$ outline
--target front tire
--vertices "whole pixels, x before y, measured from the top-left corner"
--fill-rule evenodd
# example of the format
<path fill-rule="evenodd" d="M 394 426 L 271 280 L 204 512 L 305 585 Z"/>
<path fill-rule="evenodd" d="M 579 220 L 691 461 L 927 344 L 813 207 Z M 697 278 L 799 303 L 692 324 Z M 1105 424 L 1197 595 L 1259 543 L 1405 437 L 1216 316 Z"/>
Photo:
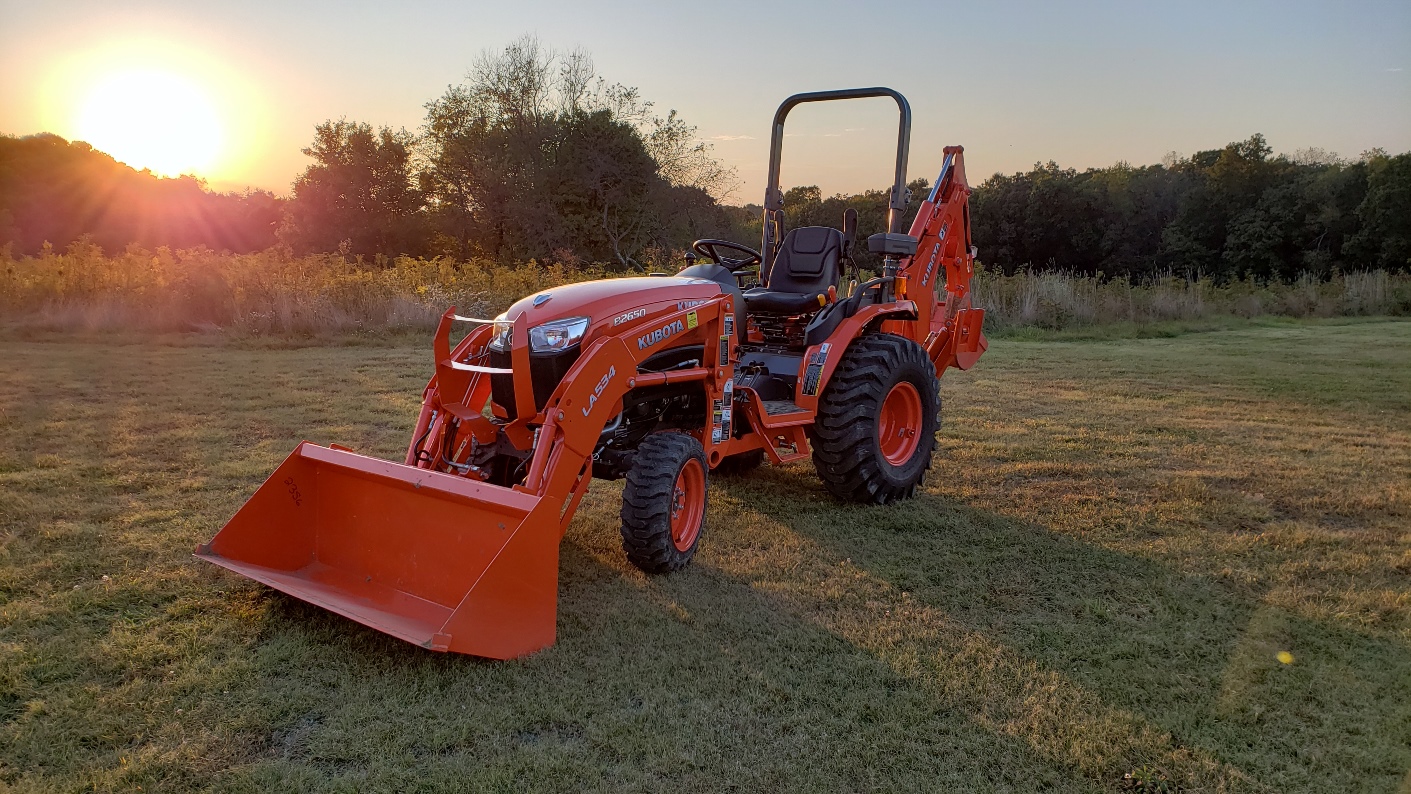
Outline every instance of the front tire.
<path fill-rule="evenodd" d="M 939 423 L 940 399 L 934 366 L 922 347 L 912 340 L 887 333 L 863 336 L 849 346 L 821 396 L 813 430 L 813 460 L 820 479 L 834 496 L 849 501 L 883 504 L 911 497 L 930 467 Z"/>
<path fill-rule="evenodd" d="M 623 547 L 629 561 L 647 574 L 660 574 L 678 571 L 690 563 L 704 529 L 709 469 L 701 444 L 692 436 L 675 432 L 659 432 L 648 435 L 639 445 L 632 466 L 627 472 L 621 512 Z"/>

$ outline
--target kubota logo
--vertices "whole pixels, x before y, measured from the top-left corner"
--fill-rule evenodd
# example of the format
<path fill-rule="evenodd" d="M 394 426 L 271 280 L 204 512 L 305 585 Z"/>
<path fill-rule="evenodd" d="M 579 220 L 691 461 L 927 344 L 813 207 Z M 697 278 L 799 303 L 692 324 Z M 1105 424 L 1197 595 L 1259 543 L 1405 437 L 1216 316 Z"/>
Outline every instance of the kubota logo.
<path fill-rule="evenodd" d="M 648 334 L 644 335 L 638 339 L 637 343 L 640 350 L 648 348 L 657 344 L 673 335 L 684 332 L 685 326 L 681 320 L 676 320 L 669 324 Z"/>
<path fill-rule="evenodd" d="M 950 225 L 948 220 L 938 232 L 937 237 L 938 241 L 932 251 L 925 273 L 920 285 L 924 287 L 929 285 L 931 278 L 934 273 L 938 255 L 941 248 L 941 241 L 944 241 Z"/>
<path fill-rule="evenodd" d="M 938 242 L 934 246 L 925 272 L 921 284 L 923 287 L 928 285 L 933 274 L 935 267 L 937 258 L 942 244 Z M 942 235 L 945 233 L 943 228 Z"/>
<path fill-rule="evenodd" d="M 587 417 L 606 388 L 616 374 L 615 366 L 610 366 L 608 373 L 604 375 L 596 386 L 587 406 L 582 409 L 582 416 Z"/>
<path fill-rule="evenodd" d="M 640 308 L 625 313 L 616 317 L 611 325 L 616 326 L 627 323 L 645 316 L 646 312 L 646 308 Z"/>

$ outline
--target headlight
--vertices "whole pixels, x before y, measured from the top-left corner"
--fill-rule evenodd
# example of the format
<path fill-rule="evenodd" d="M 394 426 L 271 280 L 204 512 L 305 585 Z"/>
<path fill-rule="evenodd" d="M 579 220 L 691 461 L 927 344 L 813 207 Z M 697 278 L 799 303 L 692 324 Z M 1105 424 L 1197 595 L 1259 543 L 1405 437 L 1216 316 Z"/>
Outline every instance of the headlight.
<path fill-rule="evenodd" d="M 554 352 L 564 350 L 578 343 L 586 333 L 590 320 L 586 317 L 575 317 L 551 321 L 530 329 L 529 333 L 530 347 L 532 352 Z"/>
<path fill-rule="evenodd" d="M 508 351 L 511 347 L 513 322 L 506 319 L 507 314 L 503 313 L 494 318 L 492 334 L 488 345 L 502 351 Z"/>

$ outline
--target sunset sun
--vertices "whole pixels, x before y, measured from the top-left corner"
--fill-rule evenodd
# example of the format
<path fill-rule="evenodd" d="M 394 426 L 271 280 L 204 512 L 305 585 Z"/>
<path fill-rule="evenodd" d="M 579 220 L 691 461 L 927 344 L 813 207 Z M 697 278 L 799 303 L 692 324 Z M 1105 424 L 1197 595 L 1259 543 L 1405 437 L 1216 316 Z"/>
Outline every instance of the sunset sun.
<path fill-rule="evenodd" d="M 77 137 L 135 168 L 146 168 L 165 177 L 191 173 L 206 177 L 218 163 L 226 147 L 225 128 L 215 103 L 207 90 L 197 82 L 173 71 L 145 68 L 112 72 L 98 77 L 77 101 L 73 125 Z"/>

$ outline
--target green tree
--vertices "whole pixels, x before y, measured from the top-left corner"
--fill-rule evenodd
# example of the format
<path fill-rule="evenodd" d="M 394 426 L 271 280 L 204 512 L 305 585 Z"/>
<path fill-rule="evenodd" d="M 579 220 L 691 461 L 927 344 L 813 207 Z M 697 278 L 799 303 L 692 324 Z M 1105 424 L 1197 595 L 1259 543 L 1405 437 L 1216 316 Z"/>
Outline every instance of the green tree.
<path fill-rule="evenodd" d="M 728 189 L 733 175 L 710 158 L 708 148 L 674 112 L 657 119 L 635 89 L 608 83 L 596 74 L 591 59 L 580 51 L 561 54 L 545 49 L 528 36 L 499 51 L 482 54 L 465 81 L 429 104 L 423 148 L 431 209 L 443 250 L 463 256 L 482 255 L 502 260 L 547 259 L 607 261 L 634 268 L 647 249 L 685 246 L 691 236 L 729 226 L 717 200 Z"/>
<path fill-rule="evenodd" d="M 1025 266 L 1044 267 L 1140 279 L 1172 271 L 1224 279 L 1248 276 L 1289 280 L 1303 273 L 1326 275 L 1339 268 L 1405 267 L 1407 181 L 1400 161 L 1375 151 L 1353 164 L 1325 150 L 1302 150 L 1291 156 L 1275 156 L 1262 134 L 1247 139 L 1185 157 L 1169 154 L 1160 165 L 1136 167 L 1124 163 L 1080 173 L 1048 163 L 1021 174 L 995 175 L 976 188 L 971 201 L 974 238 L 985 261 L 1009 270 Z"/>
<path fill-rule="evenodd" d="M 302 152 L 315 160 L 296 181 L 281 239 L 299 252 L 340 250 L 356 254 L 380 254 L 421 253 L 425 237 L 421 214 L 424 201 L 412 169 L 411 154 L 412 138 L 406 133 L 383 128 L 375 131 L 370 125 L 339 120 L 317 125 L 313 143 Z"/>
<path fill-rule="evenodd" d="M 1391 157 L 1379 152 L 1366 160 L 1367 184 L 1365 197 L 1355 211 L 1361 227 L 1349 240 L 1348 246 L 1364 265 L 1395 270 L 1411 269 L 1411 152 Z"/>

